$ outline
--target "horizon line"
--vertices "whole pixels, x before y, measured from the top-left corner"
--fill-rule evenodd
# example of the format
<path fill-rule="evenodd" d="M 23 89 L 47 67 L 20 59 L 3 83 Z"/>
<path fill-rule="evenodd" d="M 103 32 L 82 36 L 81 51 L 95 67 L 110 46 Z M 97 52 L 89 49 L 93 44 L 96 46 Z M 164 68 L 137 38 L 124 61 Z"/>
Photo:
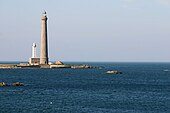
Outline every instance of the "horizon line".
<path fill-rule="evenodd" d="M 88 63 L 94 63 L 92 62 L 97 63 L 170 63 L 170 61 L 60 61 L 63 62 L 73 62 L 77 63 L 81 62 Z M 3 62 L 1 63 L 10 62 L 16 62 L 25 63 L 29 61 L 0 61 L 0 63 Z M 51 62 L 57 62 L 55 61 L 48 61 Z"/>

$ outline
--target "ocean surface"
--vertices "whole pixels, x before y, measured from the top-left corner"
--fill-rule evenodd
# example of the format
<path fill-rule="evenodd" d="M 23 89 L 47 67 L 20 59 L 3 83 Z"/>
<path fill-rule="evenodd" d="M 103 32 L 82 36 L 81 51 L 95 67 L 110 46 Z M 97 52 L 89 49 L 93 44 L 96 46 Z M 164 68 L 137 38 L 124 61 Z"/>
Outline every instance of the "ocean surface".
<path fill-rule="evenodd" d="M 0 69 L 0 82 L 4 82 L 10 84 L 16 82 L 21 82 L 25 84 L 25 86 L 15 87 L 10 86 L 8 87 L 0 87 L 0 113 L 170 113 L 170 63 L 82 63 L 97 66 L 103 66 L 106 68 L 100 69 L 67 69 L 69 68 L 61 69 Z M 123 74 L 106 74 L 104 73 L 109 70 L 118 70 L 123 72 Z M 77 64 L 82 64 L 80 63 L 74 63 Z"/>

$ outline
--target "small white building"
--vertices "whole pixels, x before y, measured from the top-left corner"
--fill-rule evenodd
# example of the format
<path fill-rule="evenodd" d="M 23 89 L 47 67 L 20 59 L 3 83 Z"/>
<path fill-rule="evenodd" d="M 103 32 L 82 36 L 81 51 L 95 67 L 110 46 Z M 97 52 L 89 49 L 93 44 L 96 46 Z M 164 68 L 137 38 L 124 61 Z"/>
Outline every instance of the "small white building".
<path fill-rule="evenodd" d="M 37 58 L 36 55 L 36 43 L 33 43 L 32 48 L 32 56 L 29 60 L 29 64 L 32 65 L 39 65 L 40 63 L 40 58 Z"/>

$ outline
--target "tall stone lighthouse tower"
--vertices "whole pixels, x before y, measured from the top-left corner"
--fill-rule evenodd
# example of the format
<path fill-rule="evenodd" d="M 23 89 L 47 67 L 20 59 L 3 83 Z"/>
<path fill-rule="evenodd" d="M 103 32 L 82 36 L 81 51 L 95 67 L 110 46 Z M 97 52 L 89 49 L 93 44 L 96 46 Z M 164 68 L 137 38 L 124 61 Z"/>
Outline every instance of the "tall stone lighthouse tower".
<path fill-rule="evenodd" d="M 45 10 L 44 13 L 42 15 L 42 25 L 41 38 L 41 42 L 40 57 L 40 64 L 48 64 L 48 47 L 47 32 L 47 14 Z"/>

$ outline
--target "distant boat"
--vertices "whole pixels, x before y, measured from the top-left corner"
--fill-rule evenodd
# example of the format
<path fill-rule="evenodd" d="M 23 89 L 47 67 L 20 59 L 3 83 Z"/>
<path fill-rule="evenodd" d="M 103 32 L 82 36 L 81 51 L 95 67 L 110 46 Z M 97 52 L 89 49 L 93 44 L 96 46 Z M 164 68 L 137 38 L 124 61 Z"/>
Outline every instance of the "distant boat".
<path fill-rule="evenodd" d="M 166 69 L 162 71 L 168 72 L 169 70 L 170 72 L 170 70 Z"/>
<path fill-rule="evenodd" d="M 106 74 L 122 74 L 122 72 L 115 70 L 110 70 L 112 71 L 107 71 Z"/>

